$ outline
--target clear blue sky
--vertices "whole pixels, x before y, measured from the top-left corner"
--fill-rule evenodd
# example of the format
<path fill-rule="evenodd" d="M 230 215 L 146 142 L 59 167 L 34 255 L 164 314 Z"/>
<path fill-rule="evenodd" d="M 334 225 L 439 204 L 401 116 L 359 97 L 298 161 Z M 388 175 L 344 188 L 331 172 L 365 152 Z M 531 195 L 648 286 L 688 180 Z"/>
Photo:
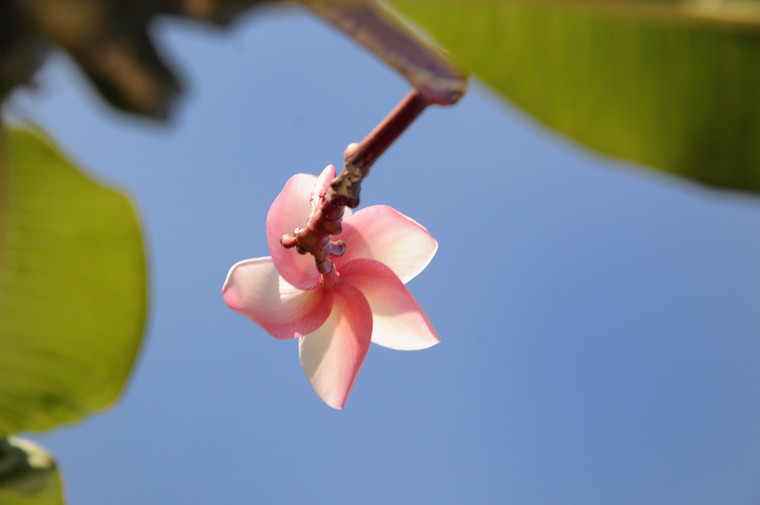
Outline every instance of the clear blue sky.
<path fill-rule="evenodd" d="M 299 367 L 296 342 L 279 342 L 222 303 L 220 290 L 229 266 L 241 259 L 267 255 L 264 227 L 267 208 L 294 172 L 318 173 L 327 163 L 340 164 L 345 145 L 363 137 L 406 92 L 408 85 L 372 57 L 301 10 L 285 9 L 249 17 L 228 32 L 165 21 L 155 31 L 188 86 L 174 123 L 162 128 L 106 109 L 63 55 L 55 56 L 39 75 L 40 90 L 16 94 L 5 111 L 38 122 L 91 172 L 128 190 L 141 211 L 150 256 L 152 297 L 149 325 L 143 352 L 125 394 L 113 410 L 38 438 L 59 458 L 71 505 L 200 504 L 376 504 L 661 505 L 757 504 L 760 493 L 760 199 L 710 191 L 591 154 L 541 128 L 477 84 L 456 108 L 429 110 L 375 166 L 362 191 L 363 205 L 389 204 L 425 225 L 441 244 L 435 260 L 409 286 L 435 324 L 443 343 L 429 350 L 405 353 L 372 347 L 344 412 L 333 411 L 316 397 Z"/>

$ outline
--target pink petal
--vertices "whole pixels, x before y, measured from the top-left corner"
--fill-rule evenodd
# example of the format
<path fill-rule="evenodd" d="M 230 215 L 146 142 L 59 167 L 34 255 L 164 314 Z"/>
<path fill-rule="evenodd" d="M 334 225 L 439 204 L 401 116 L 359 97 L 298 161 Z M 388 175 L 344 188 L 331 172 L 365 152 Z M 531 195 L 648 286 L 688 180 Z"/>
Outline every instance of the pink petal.
<path fill-rule="evenodd" d="M 392 208 L 384 205 L 378 205 L 363 209 L 343 220 L 343 232 L 336 237 L 346 242 L 346 254 L 342 257 L 334 259 L 334 263 L 342 274 L 342 265 L 359 258 L 374 259 L 386 265 L 405 283 L 412 279 L 428 265 L 437 250 L 437 242 L 423 226 Z"/>
<path fill-rule="evenodd" d="M 324 199 L 332 181 L 336 176 L 336 169 L 333 164 L 325 167 L 313 186 L 310 200 L 311 212 L 313 212 L 317 206 L 321 204 L 322 200 Z M 353 213 L 351 208 L 344 207 L 342 219 L 345 219 Z"/>
<path fill-rule="evenodd" d="M 419 304 L 400 280 L 390 269 L 378 261 L 366 259 L 356 259 L 342 266 L 340 270 L 341 283 L 354 285 L 364 294 L 372 310 L 373 322 L 372 342 L 395 350 L 418 350 L 427 348 L 439 343 L 439 338 L 429 319 Z"/>
<path fill-rule="evenodd" d="M 332 313 L 325 323 L 316 331 L 299 339 L 299 354 L 303 370 L 315 391 L 324 402 L 336 409 L 342 409 L 353 386 L 369 347 L 372 330 L 372 316 L 369 305 L 361 292 L 351 285 L 342 282 L 333 290 L 334 300 Z"/>
<path fill-rule="evenodd" d="M 312 190 L 317 180 L 316 176 L 305 174 L 297 174 L 289 179 L 284 188 L 271 205 L 267 218 L 267 240 L 272 260 L 279 274 L 291 285 L 304 290 L 316 287 L 319 281 L 319 276 L 312 255 L 299 255 L 295 249 L 285 249 L 280 243 L 280 238 L 285 234 L 292 234 L 297 229 L 305 226 L 311 210 L 310 201 Z"/>
<path fill-rule="evenodd" d="M 313 186 L 311 193 L 310 201 L 311 213 L 320 205 L 321 201 L 325 198 L 327 190 L 329 189 L 330 183 L 336 176 L 336 168 L 332 165 L 327 165 L 320 174 Z"/>
<path fill-rule="evenodd" d="M 242 261 L 234 265 L 230 270 L 222 290 L 223 299 L 230 308 L 248 317 L 260 325 L 275 338 L 285 339 L 301 337 L 318 329 L 328 317 L 332 308 L 332 293 L 321 288 L 308 291 L 303 291 L 292 286 L 279 276 L 270 257 Z"/>

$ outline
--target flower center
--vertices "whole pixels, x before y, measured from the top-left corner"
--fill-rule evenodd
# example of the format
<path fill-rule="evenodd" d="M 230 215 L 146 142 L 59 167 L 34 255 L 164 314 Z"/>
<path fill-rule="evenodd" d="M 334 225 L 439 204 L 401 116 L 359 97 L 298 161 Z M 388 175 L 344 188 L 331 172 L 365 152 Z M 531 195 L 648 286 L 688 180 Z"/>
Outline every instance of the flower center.
<path fill-rule="evenodd" d="M 333 267 L 326 273 L 321 273 L 321 283 L 324 288 L 331 291 L 339 284 L 340 280 L 340 276 L 337 270 L 334 266 L 330 260 L 329 264 Z"/>

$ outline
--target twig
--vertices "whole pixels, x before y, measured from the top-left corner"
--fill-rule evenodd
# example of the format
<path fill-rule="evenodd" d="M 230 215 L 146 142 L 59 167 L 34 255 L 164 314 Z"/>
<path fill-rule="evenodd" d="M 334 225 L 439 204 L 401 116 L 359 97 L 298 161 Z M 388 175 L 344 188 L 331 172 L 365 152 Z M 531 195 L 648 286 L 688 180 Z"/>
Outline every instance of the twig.
<path fill-rule="evenodd" d="M 331 241 L 329 236 L 341 233 L 341 219 L 346 206 L 353 208 L 358 206 L 361 184 L 375 162 L 430 104 L 449 105 L 456 103 L 466 91 L 467 76 L 440 50 L 421 37 L 380 2 L 375 0 L 353 1 L 299 0 L 335 24 L 395 68 L 413 84 L 414 88 L 365 139 L 358 143 L 349 145 L 344 154 L 345 161 L 343 171 L 331 183 L 326 195 L 320 201 L 304 227 L 281 237 L 281 244 L 287 248 L 294 248 L 301 254 L 312 254 L 325 286 L 333 285 L 337 280 L 330 256 L 341 256 L 345 251 L 345 245 L 340 241 Z"/>
<path fill-rule="evenodd" d="M 347 206 L 353 208 L 358 206 L 362 180 L 368 175 L 371 167 L 376 161 L 429 105 L 424 96 L 418 90 L 412 90 L 366 138 L 359 143 L 350 145 L 346 150 L 344 168 L 341 174 L 332 181 L 327 197 L 328 202 L 335 206 Z"/>

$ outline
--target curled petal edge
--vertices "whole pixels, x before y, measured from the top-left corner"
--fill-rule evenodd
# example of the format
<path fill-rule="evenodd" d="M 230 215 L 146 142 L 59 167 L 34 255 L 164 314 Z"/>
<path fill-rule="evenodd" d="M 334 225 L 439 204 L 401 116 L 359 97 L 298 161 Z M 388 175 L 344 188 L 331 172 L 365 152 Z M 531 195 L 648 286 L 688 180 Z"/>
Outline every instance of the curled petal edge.
<path fill-rule="evenodd" d="M 428 317 L 417 301 L 396 275 L 385 265 L 377 261 L 368 259 L 357 259 L 347 263 L 341 267 L 341 282 L 349 283 L 359 289 L 366 298 L 372 312 L 373 322 L 372 343 L 396 350 L 422 350 L 433 346 L 440 342 L 438 335 Z"/>
<path fill-rule="evenodd" d="M 344 219 L 342 233 L 336 237 L 346 243 L 346 252 L 344 256 L 334 259 L 335 265 L 339 270 L 350 261 L 358 259 L 373 259 L 389 267 L 398 277 L 405 284 L 421 272 L 430 263 L 439 245 L 426 228 L 410 218 L 388 206 L 378 205 L 365 208 Z"/>
<path fill-rule="evenodd" d="M 328 318 L 332 309 L 333 298 L 330 292 L 319 287 L 312 290 L 301 290 L 287 283 L 278 273 L 270 257 L 264 257 L 241 261 L 232 266 L 222 289 L 222 295 L 225 302 L 230 308 L 246 316 L 258 324 L 274 337 L 280 339 L 288 339 L 297 338 L 317 330 Z"/>
<path fill-rule="evenodd" d="M 266 225 L 267 242 L 273 263 L 278 272 L 290 285 L 303 290 L 314 289 L 319 283 L 319 273 L 316 269 L 313 256 L 299 254 L 293 249 L 286 249 L 281 245 L 280 240 L 283 235 L 294 233 L 296 229 L 305 227 L 311 211 L 310 199 L 317 177 L 313 175 L 303 174 L 297 174 L 288 180 L 283 189 L 271 205 L 267 216 Z"/>

